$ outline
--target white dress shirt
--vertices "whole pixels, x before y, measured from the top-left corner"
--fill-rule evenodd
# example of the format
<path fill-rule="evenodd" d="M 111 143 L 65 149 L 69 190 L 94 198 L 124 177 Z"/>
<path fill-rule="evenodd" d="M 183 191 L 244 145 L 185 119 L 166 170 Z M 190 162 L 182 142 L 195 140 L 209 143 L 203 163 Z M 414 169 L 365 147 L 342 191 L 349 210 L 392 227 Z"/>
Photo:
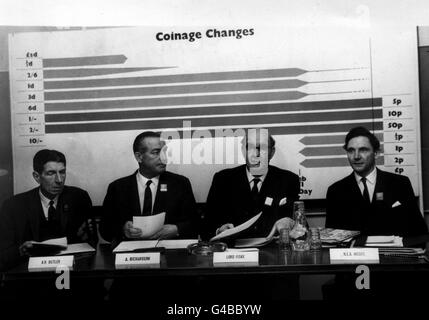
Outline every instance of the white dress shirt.
<path fill-rule="evenodd" d="M 255 178 L 261 179 L 260 180 L 257 185 L 258 191 L 259 193 L 261 189 L 261 187 L 263 182 L 266 177 L 267 174 L 262 175 L 257 177 L 253 176 L 247 168 L 246 166 L 246 171 L 248 180 L 250 185 L 250 186 L 251 191 L 255 182 L 252 180 Z"/>
<path fill-rule="evenodd" d="M 48 219 L 49 202 L 52 200 L 43 195 L 39 187 L 39 193 L 43 210 L 44 214 L 46 219 Z M 58 200 L 58 196 L 57 196 L 53 199 L 54 203 L 53 205 L 55 209 L 57 208 Z"/>
<path fill-rule="evenodd" d="M 375 167 L 374 169 L 370 174 L 366 176 L 366 182 L 370 199 L 371 203 L 372 202 L 377 176 L 377 171 Z M 364 188 L 363 182 L 361 181 L 362 177 L 355 172 L 355 178 L 361 192 L 361 194 L 363 194 Z"/>

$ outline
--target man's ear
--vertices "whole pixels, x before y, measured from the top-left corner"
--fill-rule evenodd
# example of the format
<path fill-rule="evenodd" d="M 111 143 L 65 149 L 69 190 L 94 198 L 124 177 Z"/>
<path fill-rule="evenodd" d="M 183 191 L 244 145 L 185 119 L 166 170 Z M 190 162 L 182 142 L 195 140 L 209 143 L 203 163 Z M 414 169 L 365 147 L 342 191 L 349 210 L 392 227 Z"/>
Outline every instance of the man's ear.
<path fill-rule="evenodd" d="M 268 156 L 268 160 L 271 160 L 272 159 L 274 155 L 276 150 L 275 147 L 272 147 L 270 151 Z"/>
<path fill-rule="evenodd" d="M 135 158 L 138 163 L 141 163 L 141 158 L 142 156 L 140 152 L 135 152 L 134 154 Z"/>
<path fill-rule="evenodd" d="M 380 151 L 375 151 L 374 154 L 375 159 L 379 159 L 378 158 L 380 154 Z"/>
<path fill-rule="evenodd" d="M 38 184 L 40 184 L 40 174 L 38 172 L 34 171 L 33 172 L 33 177 Z"/>

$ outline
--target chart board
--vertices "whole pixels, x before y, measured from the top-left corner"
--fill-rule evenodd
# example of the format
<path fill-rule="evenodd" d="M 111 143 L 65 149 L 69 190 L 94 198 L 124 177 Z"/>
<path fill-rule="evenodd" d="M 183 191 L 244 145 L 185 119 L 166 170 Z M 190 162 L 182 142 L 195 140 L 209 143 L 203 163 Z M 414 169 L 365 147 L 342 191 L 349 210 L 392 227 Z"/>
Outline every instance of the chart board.
<path fill-rule="evenodd" d="M 260 127 L 269 128 L 276 141 L 276 153 L 271 163 L 299 174 L 301 181 L 301 199 L 324 199 L 328 185 L 351 173 L 343 147 L 344 136 L 351 127 L 362 125 L 373 131 L 382 143 L 382 150 L 377 161 L 380 168 L 410 177 L 415 191 L 419 195 L 418 107 L 414 88 L 402 85 L 399 91 L 396 82 L 408 82 L 406 77 L 393 81 L 388 73 L 374 61 L 374 40 L 369 32 L 350 28 L 304 28 L 256 27 L 244 28 L 217 27 L 185 28 L 129 27 L 74 31 L 42 32 L 14 34 L 9 37 L 11 100 L 15 192 L 21 192 L 35 185 L 31 177 L 33 154 L 43 148 L 57 149 L 65 153 L 67 159 L 68 183 L 88 190 L 95 204 L 101 204 L 109 183 L 118 178 L 132 173 L 138 167 L 131 150 L 134 137 L 145 129 L 170 133 L 176 138 L 168 141 L 169 170 L 187 176 L 191 181 L 197 201 L 205 202 L 213 174 L 217 171 L 243 163 L 240 147 L 240 129 Z M 395 59 L 392 53 L 386 52 L 387 59 Z"/>

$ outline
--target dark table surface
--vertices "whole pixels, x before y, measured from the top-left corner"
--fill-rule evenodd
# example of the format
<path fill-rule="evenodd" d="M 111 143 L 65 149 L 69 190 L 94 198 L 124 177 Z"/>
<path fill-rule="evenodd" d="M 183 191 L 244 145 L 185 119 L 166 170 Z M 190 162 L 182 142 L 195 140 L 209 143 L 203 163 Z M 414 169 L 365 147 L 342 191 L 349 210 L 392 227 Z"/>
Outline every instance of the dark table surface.
<path fill-rule="evenodd" d="M 109 244 L 102 244 L 98 245 L 96 253 L 75 254 L 75 264 L 71 273 L 72 277 L 112 278 L 142 276 L 190 276 L 231 275 L 244 273 L 249 274 L 337 274 L 350 272 L 355 270 L 357 265 L 366 263 L 339 264 L 331 263 L 329 255 L 329 249 L 325 248 L 318 251 L 294 252 L 280 249 L 275 243 L 259 250 L 259 264 L 246 266 L 213 266 L 213 256 L 195 256 L 183 249 L 167 250 L 161 254 L 161 264 L 157 267 L 146 267 L 134 269 L 115 269 L 115 256 Z M 387 257 L 381 255 L 379 263 L 367 264 L 372 271 L 397 272 L 429 271 L 429 264 L 426 259 L 419 258 Z M 3 281 L 18 279 L 51 277 L 55 276 L 55 272 L 28 272 L 28 262 L 26 262 L 2 274 Z"/>

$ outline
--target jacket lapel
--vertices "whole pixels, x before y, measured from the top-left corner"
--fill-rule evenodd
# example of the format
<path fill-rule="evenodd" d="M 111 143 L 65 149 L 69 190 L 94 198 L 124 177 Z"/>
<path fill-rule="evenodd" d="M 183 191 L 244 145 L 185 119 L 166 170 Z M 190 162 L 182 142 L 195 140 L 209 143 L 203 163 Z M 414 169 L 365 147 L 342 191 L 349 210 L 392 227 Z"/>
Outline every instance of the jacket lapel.
<path fill-rule="evenodd" d="M 26 212 L 28 219 L 30 223 L 31 229 L 33 235 L 33 239 L 38 240 L 40 235 L 39 231 L 40 227 L 40 218 L 45 216 L 44 215 L 40 197 L 39 192 L 39 188 L 34 188 L 36 189 L 33 189 L 30 195 L 30 200 L 27 205 L 28 205 L 28 209 Z"/>
<path fill-rule="evenodd" d="M 276 182 L 271 180 L 273 180 L 272 171 L 269 165 L 267 174 L 263 182 L 261 187 L 260 192 L 261 201 L 265 201 L 266 196 L 271 197 L 273 196 L 272 189 L 278 187 L 273 183 Z"/>
<path fill-rule="evenodd" d="M 68 193 L 67 186 L 65 186 L 63 191 L 60 195 L 58 199 L 57 208 L 56 208 L 58 216 L 60 217 L 61 229 L 66 234 L 68 222 L 70 218 L 71 204 L 70 198 Z"/>
<path fill-rule="evenodd" d="M 166 211 L 165 207 L 166 195 L 168 191 L 168 187 L 167 180 L 164 174 L 160 174 L 156 194 L 153 209 L 152 211 L 153 215 Z M 167 186 L 167 191 L 161 191 L 161 185 L 163 185 Z"/>
<path fill-rule="evenodd" d="M 355 177 L 354 173 L 351 173 L 349 176 L 348 181 L 349 179 L 348 183 L 350 187 L 350 191 L 355 202 L 358 206 L 360 208 L 366 205 L 364 200 L 363 195 L 359 187 Z"/>
<path fill-rule="evenodd" d="M 129 190 L 127 190 L 128 193 L 130 197 L 130 202 L 129 204 L 131 208 L 132 215 L 136 215 L 138 216 L 142 214 L 142 209 L 140 205 L 140 197 L 138 189 L 137 181 L 137 177 L 136 176 L 138 172 L 138 169 L 134 174 L 129 177 L 130 179 Z M 144 194 L 141 196 L 144 197 Z"/>
<path fill-rule="evenodd" d="M 375 186 L 373 198 L 373 204 L 377 199 L 377 193 L 379 194 L 382 193 L 384 198 L 384 175 L 382 171 L 376 168 L 377 172 L 376 184 Z"/>

